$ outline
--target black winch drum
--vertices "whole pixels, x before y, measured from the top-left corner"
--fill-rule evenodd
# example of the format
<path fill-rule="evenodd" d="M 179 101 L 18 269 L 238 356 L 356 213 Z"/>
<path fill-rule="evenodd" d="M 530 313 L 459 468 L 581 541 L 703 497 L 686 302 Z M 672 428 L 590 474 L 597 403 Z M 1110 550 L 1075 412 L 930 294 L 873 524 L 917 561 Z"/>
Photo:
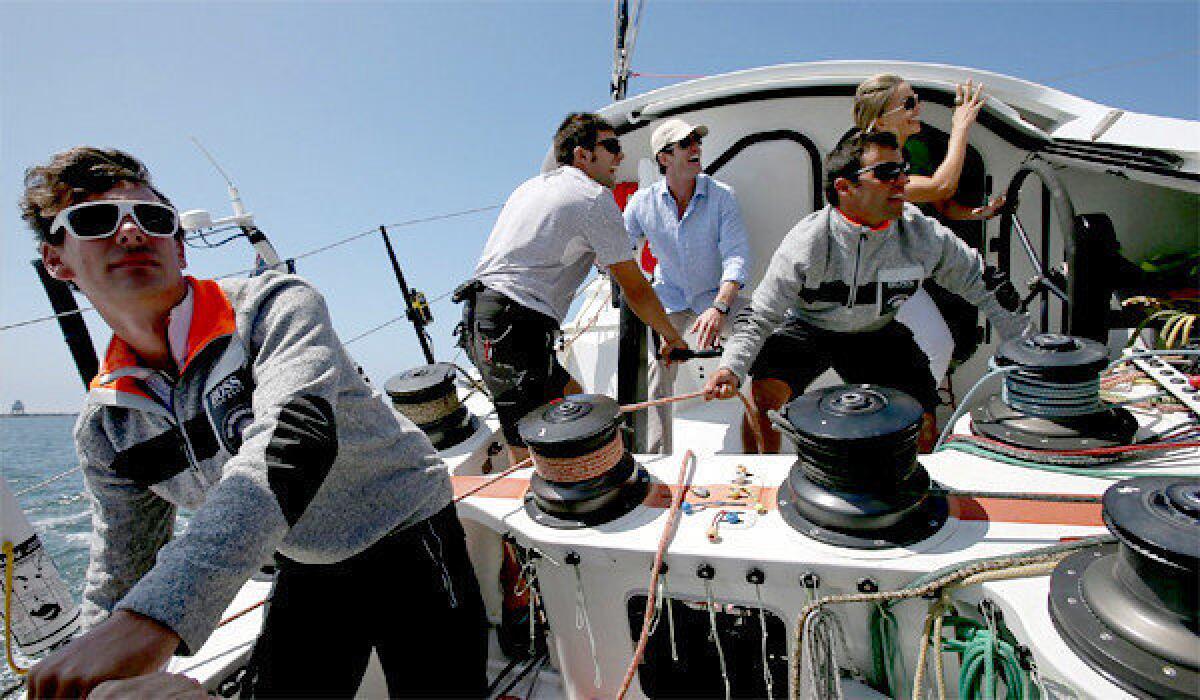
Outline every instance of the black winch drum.
<path fill-rule="evenodd" d="M 1006 374 L 1004 391 L 992 395 L 971 411 L 972 433 L 1020 448 L 1036 450 L 1059 450 L 1104 448 L 1131 444 L 1138 427 L 1137 421 L 1128 410 L 1122 407 L 1099 405 L 1099 374 L 1110 364 L 1105 346 L 1091 339 L 1048 333 L 1006 341 L 997 350 L 994 361 L 998 367 L 1019 367 L 1016 378 Z M 1095 408 L 1076 415 L 1042 415 L 1013 406 L 1012 390 L 1029 382 L 1044 383 L 1051 386 L 1080 387 L 1095 383 Z M 1043 405 L 1049 414 L 1057 410 L 1055 399 L 1048 395 L 1021 397 L 1034 406 Z M 1081 395 L 1088 396 L 1091 391 L 1080 389 Z"/>
<path fill-rule="evenodd" d="M 560 529 L 578 529 L 611 521 L 630 512 L 643 502 L 649 487 L 649 475 L 634 459 L 625 447 L 620 431 L 620 407 L 611 397 L 591 394 L 575 394 L 539 407 L 522 418 L 518 425 L 519 434 L 533 456 L 536 470 L 525 498 L 525 510 L 536 523 Z"/>
<path fill-rule="evenodd" d="M 1105 491 L 1102 508 L 1105 524 L 1119 542 L 1076 552 L 1059 563 L 1050 579 L 1049 609 L 1054 625 L 1068 646 L 1101 675 L 1138 697 L 1200 698 L 1200 530 L 1200 477 L 1141 477 L 1118 482 Z"/>
<path fill-rule="evenodd" d="M 427 435 L 437 450 L 447 449 L 460 443 L 476 431 L 476 420 L 460 402 L 455 384 L 456 368 L 450 363 L 436 363 L 408 369 L 394 376 L 385 383 L 385 389 L 395 409 L 414 423 Z"/>
<path fill-rule="evenodd" d="M 786 404 L 782 413 L 772 415 L 773 424 L 797 446 L 797 459 L 777 497 L 780 514 L 793 529 L 816 540 L 836 546 L 860 549 L 881 549 L 908 545 L 928 538 L 943 526 L 949 514 L 945 496 L 931 493 L 932 480 L 917 459 L 917 437 L 923 412 L 921 404 L 903 391 L 875 385 L 844 385 L 808 392 Z"/>

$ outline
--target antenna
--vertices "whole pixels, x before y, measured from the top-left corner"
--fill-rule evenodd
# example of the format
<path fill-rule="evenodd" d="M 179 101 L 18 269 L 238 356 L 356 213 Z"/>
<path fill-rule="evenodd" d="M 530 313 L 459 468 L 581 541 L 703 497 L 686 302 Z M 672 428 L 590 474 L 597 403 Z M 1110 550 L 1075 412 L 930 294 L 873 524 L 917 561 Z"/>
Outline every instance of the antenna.
<path fill-rule="evenodd" d="M 247 212 L 237 189 L 232 180 L 212 155 L 195 136 L 188 136 L 226 182 L 234 216 L 214 221 L 207 211 L 195 210 L 181 213 L 181 221 L 185 229 L 191 230 L 210 229 L 216 226 L 238 226 L 254 248 L 262 266 L 266 268 L 279 269 L 294 273 L 294 261 L 282 261 L 274 247 L 263 232 L 255 225 L 252 214 Z"/>
<path fill-rule="evenodd" d="M 235 219 L 243 219 L 247 218 L 247 213 L 241 199 L 238 191 L 232 180 L 229 176 L 212 155 L 194 135 L 189 137 L 197 147 L 213 166 L 227 183 L 228 190 Z"/>

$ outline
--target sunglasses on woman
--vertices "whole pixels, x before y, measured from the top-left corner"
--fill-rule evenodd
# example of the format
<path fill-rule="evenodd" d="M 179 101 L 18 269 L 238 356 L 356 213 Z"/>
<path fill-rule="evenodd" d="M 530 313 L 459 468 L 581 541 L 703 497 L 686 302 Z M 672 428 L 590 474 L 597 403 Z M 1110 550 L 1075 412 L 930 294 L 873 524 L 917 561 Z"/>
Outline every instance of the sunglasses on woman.
<path fill-rule="evenodd" d="M 886 111 L 879 116 L 883 117 L 901 111 L 906 111 L 911 112 L 915 110 L 919 103 L 918 95 L 914 94 L 907 97 L 900 106 L 894 108 Z"/>
<path fill-rule="evenodd" d="M 910 171 L 910 164 L 902 161 L 889 161 L 862 168 L 855 173 L 856 177 L 871 171 L 875 178 L 882 182 L 892 182 Z"/>
<path fill-rule="evenodd" d="M 50 232 L 56 235 L 61 228 L 76 238 L 84 240 L 96 240 L 106 238 L 115 234 L 126 215 L 131 216 L 136 224 L 148 235 L 167 238 L 176 235 L 179 230 L 179 216 L 174 208 L 159 202 L 127 200 L 101 200 L 81 203 L 68 207 L 57 214 L 51 225 Z"/>

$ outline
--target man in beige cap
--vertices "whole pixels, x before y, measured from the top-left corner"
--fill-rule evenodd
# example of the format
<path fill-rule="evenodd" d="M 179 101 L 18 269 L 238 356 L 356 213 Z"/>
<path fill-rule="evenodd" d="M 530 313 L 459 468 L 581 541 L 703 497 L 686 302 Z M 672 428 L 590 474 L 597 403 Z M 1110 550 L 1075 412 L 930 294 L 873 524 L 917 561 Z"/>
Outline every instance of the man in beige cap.
<path fill-rule="evenodd" d="M 694 347 L 703 350 L 716 345 L 727 325 L 727 319 L 747 302 L 738 296 L 751 263 L 748 238 L 732 188 L 701 172 L 702 138 L 709 133 L 708 128 L 671 117 L 657 126 L 651 136 L 651 148 L 663 179 L 633 194 L 624 212 L 625 225 L 634 247 L 644 238 L 658 260 L 653 286 L 673 326 L 682 333 L 694 334 Z M 671 405 L 652 408 L 649 415 L 647 448 L 649 452 L 671 453 Z M 654 359 L 649 368 L 649 392 L 651 400 L 672 395 L 678 367 Z"/>

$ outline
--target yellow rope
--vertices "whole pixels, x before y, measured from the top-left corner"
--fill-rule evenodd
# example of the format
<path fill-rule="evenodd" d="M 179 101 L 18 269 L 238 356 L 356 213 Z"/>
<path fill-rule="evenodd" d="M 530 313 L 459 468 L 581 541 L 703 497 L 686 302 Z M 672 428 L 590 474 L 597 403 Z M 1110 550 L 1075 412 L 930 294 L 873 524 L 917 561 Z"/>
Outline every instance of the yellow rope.
<path fill-rule="evenodd" d="M 13 656 L 13 639 L 11 627 L 11 602 L 13 589 L 14 548 L 12 543 L 8 541 L 3 541 L 3 552 L 5 559 L 4 606 L 4 623 L 6 658 L 9 668 L 17 675 L 22 676 L 27 673 L 27 669 L 21 668 L 16 662 Z"/>

